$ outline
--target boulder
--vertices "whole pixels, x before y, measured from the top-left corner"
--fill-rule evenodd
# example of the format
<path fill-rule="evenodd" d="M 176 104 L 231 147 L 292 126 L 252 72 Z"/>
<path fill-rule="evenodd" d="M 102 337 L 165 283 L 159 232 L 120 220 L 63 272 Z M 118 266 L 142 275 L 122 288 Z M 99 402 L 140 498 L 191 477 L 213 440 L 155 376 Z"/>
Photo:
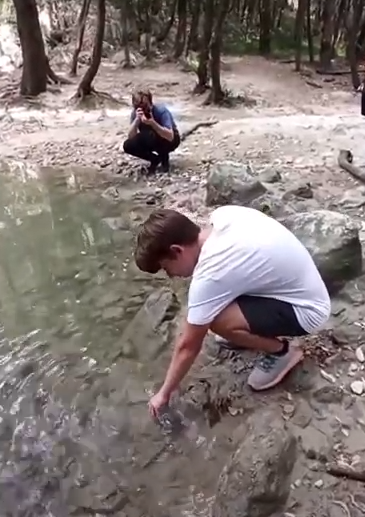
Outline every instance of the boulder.
<path fill-rule="evenodd" d="M 280 221 L 301 241 L 311 254 L 330 292 L 333 293 L 343 286 L 345 282 L 360 275 L 362 271 L 362 248 L 359 236 L 359 226 L 353 219 L 346 215 L 336 212 L 325 210 L 315 210 L 311 212 L 304 212 L 291 215 Z"/>
<path fill-rule="evenodd" d="M 280 196 L 272 192 L 266 192 L 246 205 L 250 207 L 260 211 L 271 217 L 275 218 L 285 217 L 295 213 L 295 209 L 288 201 L 284 201 Z"/>
<path fill-rule="evenodd" d="M 273 411 L 258 411 L 241 427 L 237 429 L 235 438 L 241 438 L 241 442 L 220 475 L 215 502 L 212 511 L 212 517 L 268 517 L 283 511 L 290 492 L 291 476 L 296 459 L 296 439 L 287 427 L 283 419 Z"/>
<path fill-rule="evenodd" d="M 206 206 L 214 206 L 232 204 L 246 206 L 255 199 L 263 194 L 267 191 L 266 187 L 255 177 L 251 168 L 247 165 L 243 165 L 223 163 L 215 166 L 211 171 L 207 179 L 206 192 Z"/>
<path fill-rule="evenodd" d="M 120 349 L 114 360 L 120 357 L 125 357 L 132 358 L 144 363 L 158 357 L 171 342 L 174 329 L 174 318 L 179 308 L 179 304 L 175 294 L 169 288 L 160 288 L 149 295 L 144 304 L 127 326 L 121 337 L 121 344 Z"/>

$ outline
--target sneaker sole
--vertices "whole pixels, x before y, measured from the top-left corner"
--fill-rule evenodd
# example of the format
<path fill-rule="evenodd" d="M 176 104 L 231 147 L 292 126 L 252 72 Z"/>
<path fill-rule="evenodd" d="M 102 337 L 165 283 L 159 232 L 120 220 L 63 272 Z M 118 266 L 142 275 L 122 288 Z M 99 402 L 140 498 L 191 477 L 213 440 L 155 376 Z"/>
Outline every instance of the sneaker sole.
<path fill-rule="evenodd" d="M 274 380 L 267 384 L 258 388 L 251 386 L 249 382 L 248 384 L 252 390 L 256 391 L 263 391 L 274 387 L 282 381 L 289 372 L 303 360 L 304 356 L 303 351 L 298 348 L 290 361 L 287 366 Z"/>

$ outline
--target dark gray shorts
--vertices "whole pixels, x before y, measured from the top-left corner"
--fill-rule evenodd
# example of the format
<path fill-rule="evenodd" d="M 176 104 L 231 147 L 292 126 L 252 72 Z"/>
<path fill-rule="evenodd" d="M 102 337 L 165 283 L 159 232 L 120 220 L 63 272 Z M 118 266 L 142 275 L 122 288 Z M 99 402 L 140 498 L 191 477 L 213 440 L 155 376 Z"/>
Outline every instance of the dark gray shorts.
<path fill-rule="evenodd" d="M 293 308 L 290 304 L 276 299 L 254 296 L 242 295 L 235 300 L 242 312 L 250 327 L 250 332 L 255 335 L 271 338 L 282 337 L 291 337 L 307 335 L 308 333 L 300 326 Z"/>

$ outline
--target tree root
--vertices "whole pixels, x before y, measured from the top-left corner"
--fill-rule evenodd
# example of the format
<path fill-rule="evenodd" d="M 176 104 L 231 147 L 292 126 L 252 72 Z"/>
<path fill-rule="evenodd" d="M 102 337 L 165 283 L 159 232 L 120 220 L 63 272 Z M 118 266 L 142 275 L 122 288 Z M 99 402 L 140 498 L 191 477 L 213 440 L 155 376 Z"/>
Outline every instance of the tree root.
<path fill-rule="evenodd" d="M 234 95 L 231 91 L 227 90 L 222 90 L 221 94 L 219 99 L 215 99 L 213 90 L 211 90 L 208 96 L 203 103 L 203 106 L 207 106 L 214 105 L 222 107 L 231 108 L 237 107 L 239 105 L 244 104 L 248 106 L 252 106 L 256 104 L 256 101 L 245 96 L 239 95 Z"/>
<path fill-rule="evenodd" d="M 48 79 L 51 84 L 53 83 L 59 85 L 69 85 L 73 82 L 65 78 L 59 76 L 53 71 L 51 67 L 48 58 L 47 61 L 47 73 Z"/>
<path fill-rule="evenodd" d="M 205 93 L 208 89 L 209 91 L 211 87 L 208 84 L 202 85 L 198 83 L 197 83 L 193 89 L 192 93 L 194 94 L 192 95 L 201 95 Z"/>
<path fill-rule="evenodd" d="M 89 110 L 93 110 L 103 108 L 113 108 L 117 109 L 128 104 L 124 101 L 121 101 L 115 98 L 106 92 L 100 92 L 92 88 L 90 94 L 85 94 L 82 90 L 78 89 L 75 94 L 70 100 L 71 103 L 75 105 L 79 109 Z"/>
<path fill-rule="evenodd" d="M 353 164 L 353 156 L 350 150 L 340 150 L 338 158 L 338 163 L 341 168 L 347 172 L 356 179 L 365 184 L 365 171 L 363 171 L 358 167 Z"/>
<path fill-rule="evenodd" d="M 219 121 L 203 121 L 195 124 L 189 129 L 183 132 L 180 136 L 180 139 L 182 143 L 187 137 L 196 132 L 199 128 L 204 127 L 211 127 L 215 125 Z"/>
<path fill-rule="evenodd" d="M 331 475 L 335 477 L 347 478 L 348 479 L 363 482 L 365 483 L 365 470 L 364 465 L 358 468 L 349 465 L 336 463 L 331 463 L 326 465 L 326 472 Z"/>

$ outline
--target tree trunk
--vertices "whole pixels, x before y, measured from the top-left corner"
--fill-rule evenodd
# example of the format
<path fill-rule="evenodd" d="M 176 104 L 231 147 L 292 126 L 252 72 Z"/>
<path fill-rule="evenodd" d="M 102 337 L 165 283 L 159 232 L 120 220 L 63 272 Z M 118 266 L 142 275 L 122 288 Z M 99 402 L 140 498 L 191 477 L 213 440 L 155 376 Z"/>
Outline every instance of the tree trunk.
<path fill-rule="evenodd" d="M 122 40 L 122 44 L 124 48 L 125 59 L 124 64 L 124 68 L 131 68 L 131 59 L 129 43 L 128 28 L 128 12 L 129 14 L 128 4 L 129 0 L 123 0 L 122 4 L 121 13 L 121 20 Z"/>
<path fill-rule="evenodd" d="M 21 45 L 23 60 L 23 65 L 20 89 L 21 95 L 34 96 L 46 91 L 47 87 L 47 77 L 48 63 L 46 54 L 38 16 L 38 12 L 35 0 L 14 0 L 14 4 L 16 13 L 17 26 Z"/>
<path fill-rule="evenodd" d="M 83 0 L 83 3 L 80 12 L 77 24 L 77 42 L 72 59 L 70 74 L 72 76 L 76 76 L 77 70 L 78 58 L 82 47 L 85 29 L 87 17 L 90 9 L 91 0 Z"/>
<path fill-rule="evenodd" d="M 184 50 L 186 38 L 187 20 L 187 0 L 178 0 L 177 7 L 178 20 L 178 24 L 175 42 L 174 58 L 177 59 L 181 56 Z"/>
<path fill-rule="evenodd" d="M 171 10 L 169 20 L 166 25 L 157 36 L 156 39 L 157 42 L 162 42 L 166 39 L 170 32 L 172 27 L 173 27 L 175 21 L 175 17 L 177 4 L 177 0 L 173 0 L 171 7 Z"/>
<path fill-rule="evenodd" d="M 340 0 L 338 5 L 334 23 L 334 32 L 332 44 L 332 49 L 331 56 L 333 60 L 336 56 L 336 46 L 339 40 L 340 30 L 344 23 L 344 19 L 345 19 L 348 12 L 348 0 Z"/>
<path fill-rule="evenodd" d="M 188 39 L 186 47 L 186 54 L 188 54 L 190 50 L 194 51 L 198 51 L 198 44 L 199 24 L 201 7 L 201 3 L 195 0 L 191 0 L 190 4 L 191 14 L 191 19 L 189 32 Z"/>
<path fill-rule="evenodd" d="M 220 0 L 219 12 L 218 11 L 212 39 L 210 47 L 211 57 L 211 67 L 212 89 L 209 98 L 209 102 L 216 104 L 220 104 L 224 99 L 225 95 L 221 86 L 220 73 L 220 66 L 223 30 L 224 22 L 229 9 L 229 0 Z"/>
<path fill-rule="evenodd" d="M 320 65 L 322 69 L 331 69 L 332 51 L 332 45 L 334 34 L 334 24 L 336 8 L 336 0 L 324 0 L 323 5 L 321 20 L 321 32 L 320 55 Z"/>
<path fill-rule="evenodd" d="M 306 30 L 307 34 L 308 52 L 309 62 L 312 63 L 314 62 L 314 51 L 313 36 L 312 29 L 311 8 L 311 0 L 307 0 L 306 19 Z"/>
<path fill-rule="evenodd" d="M 198 83 L 193 92 L 200 94 L 205 92 L 209 86 L 208 68 L 209 60 L 209 49 L 212 36 L 214 21 L 214 0 L 205 0 L 204 9 L 204 17 L 203 36 L 200 44 L 199 61 L 197 73 L 198 77 Z"/>
<path fill-rule="evenodd" d="M 347 27 L 347 57 L 349 61 L 351 72 L 351 77 L 353 86 L 356 91 L 361 83 L 358 71 L 357 63 L 356 44 L 357 37 L 359 30 L 362 16 L 363 8 L 363 0 L 352 0 L 352 6 L 348 14 Z"/>
<path fill-rule="evenodd" d="M 97 0 L 97 25 L 93 49 L 90 66 L 84 75 L 79 85 L 77 92 L 77 97 L 83 98 L 91 94 L 93 90 L 92 83 L 98 71 L 101 61 L 103 41 L 104 34 L 106 13 L 105 0 Z"/>
<path fill-rule="evenodd" d="M 272 11 L 271 6 L 272 0 L 261 0 L 260 5 L 260 27 L 259 46 L 259 50 L 260 54 L 265 55 L 269 55 L 271 52 L 271 45 L 272 15 Z"/>
<path fill-rule="evenodd" d="M 306 14 L 306 5 L 308 0 L 298 0 L 298 5 L 296 14 L 295 27 L 295 71 L 299 72 L 301 68 L 302 50 L 302 45 L 304 26 Z"/>

